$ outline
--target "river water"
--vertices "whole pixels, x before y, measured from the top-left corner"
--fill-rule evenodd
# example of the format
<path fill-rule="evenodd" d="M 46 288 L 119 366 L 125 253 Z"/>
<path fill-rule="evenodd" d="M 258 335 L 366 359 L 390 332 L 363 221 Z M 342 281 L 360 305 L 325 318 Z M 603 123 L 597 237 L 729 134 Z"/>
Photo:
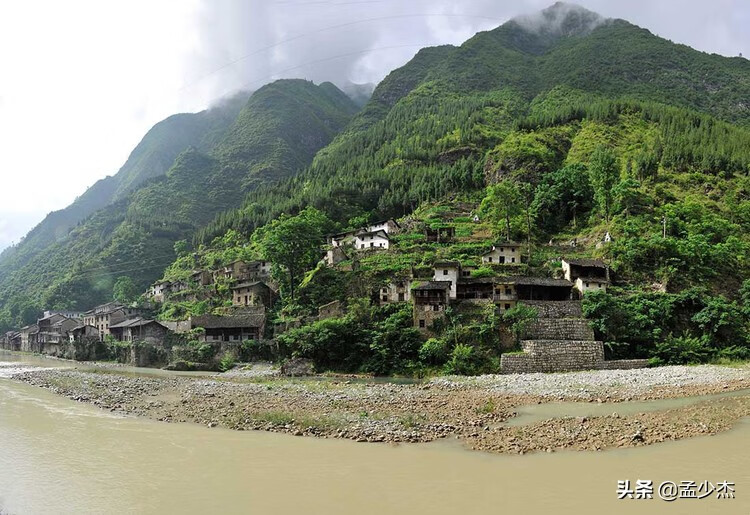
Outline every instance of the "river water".
<path fill-rule="evenodd" d="M 750 514 L 750 422 L 746 421 L 728 433 L 642 448 L 595 452 L 563 452 L 508 457 L 468 451 L 454 442 L 394 446 L 297 437 L 259 432 L 236 432 L 184 424 L 170 424 L 113 415 L 93 407 L 71 401 L 37 388 L 0 378 L 0 512 L 11 514 L 121 513 L 382 514 L 390 513 L 437 514 L 513 513 L 536 514 L 651 514 Z M 669 503 L 656 498 L 648 500 L 617 500 L 617 480 L 651 479 L 657 485 L 663 481 L 736 482 L 736 499 L 680 499 Z"/>

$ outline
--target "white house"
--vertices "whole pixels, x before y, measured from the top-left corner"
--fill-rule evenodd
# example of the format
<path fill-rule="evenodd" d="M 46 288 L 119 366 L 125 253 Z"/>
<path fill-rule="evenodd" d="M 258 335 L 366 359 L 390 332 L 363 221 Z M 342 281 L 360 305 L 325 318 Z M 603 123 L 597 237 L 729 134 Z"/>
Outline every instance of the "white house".
<path fill-rule="evenodd" d="M 608 280 L 598 277 L 577 277 L 574 283 L 574 287 L 582 294 L 583 294 L 589 291 L 606 291 Z"/>
<path fill-rule="evenodd" d="M 450 282 L 449 297 L 451 299 L 457 299 L 457 284 L 462 272 L 461 263 L 457 261 L 439 261 L 434 264 L 434 270 L 433 281 L 446 282 Z"/>
<path fill-rule="evenodd" d="M 393 219 L 377 222 L 356 230 L 335 234 L 329 237 L 329 244 L 333 247 L 339 247 L 349 243 L 354 245 L 356 249 L 361 249 L 361 242 L 357 240 L 358 236 L 363 235 L 368 235 L 376 233 L 383 233 L 387 236 L 397 233 L 400 229 L 400 225 Z M 370 240 L 366 240 L 366 248 L 370 248 L 369 244 Z M 387 246 L 380 248 L 389 248 Z"/>
<path fill-rule="evenodd" d="M 493 245 L 491 250 L 482 256 L 482 262 L 489 264 L 521 264 L 521 246 L 519 243 L 508 241 L 509 242 L 498 243 Z"/>
<path fill-rule="evenodd" d="M 354 238 L 354 245 L 355 249 L 360 250 L 383 249 L 388 249 L 390 246 L 390 239 L 387 232 L 381 230 L 376 231 L 357 233 Z"/>
<path fill-rule="evenodd" d="M 582 294 L 588 291 L 594 291 L 601 290 L 605 291 L 610 282 L 610 277 L 609 268 L 603 261 L 594 259 L 580 259 L 562 258 L 561 264 L 565 279 L 574 283 L 574 287 Z"/>

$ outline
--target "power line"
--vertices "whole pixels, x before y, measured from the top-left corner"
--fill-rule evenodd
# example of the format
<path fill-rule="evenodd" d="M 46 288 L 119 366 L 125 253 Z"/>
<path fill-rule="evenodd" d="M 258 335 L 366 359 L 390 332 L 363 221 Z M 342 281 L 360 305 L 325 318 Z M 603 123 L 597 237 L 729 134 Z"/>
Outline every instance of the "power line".
<path fill-rule="evenodd" d="M 317 34 L 334 30 L 372 22 L 400 19 L 437 17 L 452 18 L 459 18 L 482 19 L 495 22 L 499 22 L 506 21 L 497 18 L 480 15 L 468 15 L 444 13 L 439 13 L 431 14 L 415 14 L 393 15 L 370 18 L 333 25 L 296 35 L 257 49 L 249 53 L 228 62 L 221 66 L 181 87 L 178 91 L 182 91 L 191 87 L 201 81 L 237 64 L 242 61 L 259 54 L 285 44 L 307 37 Z M 365 3 L 363 2 L 350 2 L 353 3 Z"/>

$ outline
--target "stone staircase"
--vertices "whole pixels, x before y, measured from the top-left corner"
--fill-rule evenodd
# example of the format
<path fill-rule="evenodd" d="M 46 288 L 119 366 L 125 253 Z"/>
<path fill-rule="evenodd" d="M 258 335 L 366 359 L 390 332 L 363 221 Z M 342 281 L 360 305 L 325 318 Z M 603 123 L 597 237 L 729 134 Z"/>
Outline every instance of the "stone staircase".
<path fill-rule="evenodd" d="M 527 328 L 521 343 L 523 353 L 501 355 L 501 373 L 563 372 L 596 369 L 627 368 L 640 368 L 648 365 L 646 360 L 631 360 L 620 362 L 615 361 L 605 362 L 603 343 L 595 340 L 594 332 L 588 321 L 583 318 L 580 301 L 537 301 L 523 303 L 537 309 L 540 317 Z"/>

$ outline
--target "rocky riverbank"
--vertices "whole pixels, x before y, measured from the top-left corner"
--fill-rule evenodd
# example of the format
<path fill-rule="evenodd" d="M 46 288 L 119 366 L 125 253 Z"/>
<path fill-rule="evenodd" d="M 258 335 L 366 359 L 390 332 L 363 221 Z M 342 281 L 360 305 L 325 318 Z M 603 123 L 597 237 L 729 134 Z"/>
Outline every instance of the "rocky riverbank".
<path fill-rule="evenodd" d="M 212 377 L 155 377 L 121 374 L 114 370 L 37 369 L 12 374 L 12 378 L 53 391 L 77 401 L 89 403 L 114 412 L 147 417 L 167 422 L 189 422 L 238 430 L 266 430 L 306 436 L 345 438 L 363 442 L 428 442 L 447 437 L 460 439 L 473 449 L 517 453 L 566 449 L 599 449 L 634 446 L 715 433 L 728 429 L 740 418 L 750 414 L 750 395 L 715 398 L 668 410 L 626 416 L 615 413 L 622 401 L 693 396 L 750 388 L 750 368 L 702 367 L 670 367 L 625 371 L 608 370 L 563 374 L 536 374 L 516 376 L 446 377 L 419 384 L 399 384 L 330 378 L 287 379 L 265 374 L 234 374 Z M 551 419 L 516 428 L 505 424 L 521 406 L 559 401 L 572 400 L 612 404 L 612 414 L 606 416 Z"/>

